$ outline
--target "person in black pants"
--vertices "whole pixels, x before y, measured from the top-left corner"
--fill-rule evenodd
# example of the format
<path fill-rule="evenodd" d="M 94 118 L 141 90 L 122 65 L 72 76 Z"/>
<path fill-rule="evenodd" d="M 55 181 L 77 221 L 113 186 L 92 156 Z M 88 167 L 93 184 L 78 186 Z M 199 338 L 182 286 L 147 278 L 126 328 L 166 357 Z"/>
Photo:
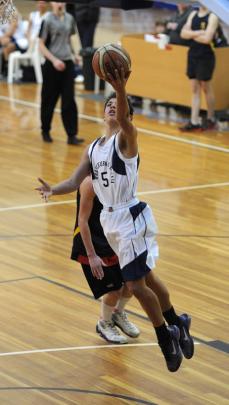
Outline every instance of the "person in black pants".
<path fill-rule="evenodd" d="M 40 41 L 40 49 L 46 60 L 44 65 L 43 74 L 43 82 L 41 96 L 41 125 L 43 141 L 49 143 L 53 141 L 50 135 L 52 117 L 58 99 L 61 95 L 61 114 L 64 127 L 68 136 L 67 144 L 77 145 L 83 142 L 83 138 L 78 138 L 78 111 L 74 96 L 74 64 L 72 58 L 72 54 L 71 37 L 76 34 L 76 29 L 73 17 L 69 14 L 65 12 L 65 7 L 64 3 L 52 2 L 52 10 L 42 23 L 39 35 Z"/>
<path fill-rule="evenodd" d="M 67 10 L 74 18 L 76 23 L 80 38 L 81 46 L 83 48 L 89 47 L 93 47 L 94 41 L 94 37 L 96 26 L 99 20 L 100 10 L 98 6 L 93 5 L 94 0 L 84 0 L 83 4 L 67 4 Z"/>

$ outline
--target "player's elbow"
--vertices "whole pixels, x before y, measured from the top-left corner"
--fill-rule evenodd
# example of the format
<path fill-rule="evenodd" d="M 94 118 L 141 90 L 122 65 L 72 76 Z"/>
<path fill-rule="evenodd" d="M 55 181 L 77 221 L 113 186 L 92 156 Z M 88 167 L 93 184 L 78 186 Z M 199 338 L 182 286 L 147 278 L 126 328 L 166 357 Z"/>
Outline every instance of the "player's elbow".
<path fill-rule="evenodd" d="M 202 39 L 202 43 L 208 45 L 206 44 L 210 44 L 213 38 L 212 36 L 204 35 Z"/>

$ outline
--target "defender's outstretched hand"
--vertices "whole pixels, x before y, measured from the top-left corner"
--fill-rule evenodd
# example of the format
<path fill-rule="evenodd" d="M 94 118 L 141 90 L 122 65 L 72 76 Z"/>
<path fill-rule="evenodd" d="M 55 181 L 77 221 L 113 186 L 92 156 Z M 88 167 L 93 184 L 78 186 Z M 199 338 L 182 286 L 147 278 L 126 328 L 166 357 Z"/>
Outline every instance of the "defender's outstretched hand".
<path fill-rule="evenodd" d="M 42 198 L 46 202 L 48 202 L 49 196 L 50 198 L 53 193 L 50 185 L 42 179 L 40 178 L 38 178 L 38 180 L 41 184 L 42 185 L 34 189 L 38 191 L 39 191 L 40 194 Z"/>

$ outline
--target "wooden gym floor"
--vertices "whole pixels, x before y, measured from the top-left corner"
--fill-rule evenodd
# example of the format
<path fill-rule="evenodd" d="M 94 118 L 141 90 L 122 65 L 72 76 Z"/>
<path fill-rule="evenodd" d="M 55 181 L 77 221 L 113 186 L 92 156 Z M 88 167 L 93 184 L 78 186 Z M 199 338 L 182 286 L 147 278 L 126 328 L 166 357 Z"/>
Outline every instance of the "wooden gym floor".
<path fill-rule="evenodd" d="M 1 176 L 0 217 L 1 221 L 0 242 L 1 269 L 0 276 L 1 306 L 0 327 L 0 405 L 65 405 L 70 404 L 117 405 L 121 404 L 194 405 L 228 405 L 228 266 L 229 252 L 228 163 L 229 141 L 228 132 L 213 132 L 192 135 L 180 134 L 176 125 L 164 124 L 140 114 L 135 115 L 135 123 L 139 129 L 139 144 L 141 159 L 138 195 L 152 206 L 159 226 L 160 257 L 156 271 L 168 286 L 173 303 L 178 313 L 187 312 L 192 315 L 192 333 L 195 339 L 195 357 L 191 360 L 184 360 L 179 371 L 173 375 L 167 371 L 151 326 L 136 300 L 132 299 L 128 306 L 130 319 L 141 329 L 141 336 L 124 346 L 109 345 L 96 334 L 95 327 L 99 314 L 100 303 L 93 299 L 78 265 L 69 259 L 75 215 L 75 194 L 57 197 L 44 205 L 35 190 L 38 175 L 52 183 L 65 179 L 78 163 L 85 146 L 101 133 L 103 104 L 77 84 L 77 99 L 80 115 L 80 135 L 85 137 L 85 145 L 77 147 L 67 145 L 58 108 L 55 114 L 53 124 L 54 144 L 43 144 L 40 138 L 39 107 L 40 87 L 35 84 L 0 84 L 0 118 Z"/>

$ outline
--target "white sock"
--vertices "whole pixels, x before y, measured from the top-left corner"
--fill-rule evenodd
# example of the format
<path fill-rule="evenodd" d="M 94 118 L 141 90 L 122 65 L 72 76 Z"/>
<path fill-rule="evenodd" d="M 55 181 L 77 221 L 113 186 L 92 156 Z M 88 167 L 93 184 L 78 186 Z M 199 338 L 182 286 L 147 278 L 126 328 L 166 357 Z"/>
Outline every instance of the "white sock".
<path fill-rule="evenodd" d="M 127 297 L 121 297 L 117 303 L 115 307 L 115 310 L 119 312 L 123 312 L 125 307 L 127 303 L 130 299 L 130 297 L 126 298 Z"/>
<path fill-rule="evenodd" d="M 112 319 L 113 306 L 110 306 L 106 304 L 102 301 L 101 306 L 101 319 L 105 321 L 111 321 Z"/>

